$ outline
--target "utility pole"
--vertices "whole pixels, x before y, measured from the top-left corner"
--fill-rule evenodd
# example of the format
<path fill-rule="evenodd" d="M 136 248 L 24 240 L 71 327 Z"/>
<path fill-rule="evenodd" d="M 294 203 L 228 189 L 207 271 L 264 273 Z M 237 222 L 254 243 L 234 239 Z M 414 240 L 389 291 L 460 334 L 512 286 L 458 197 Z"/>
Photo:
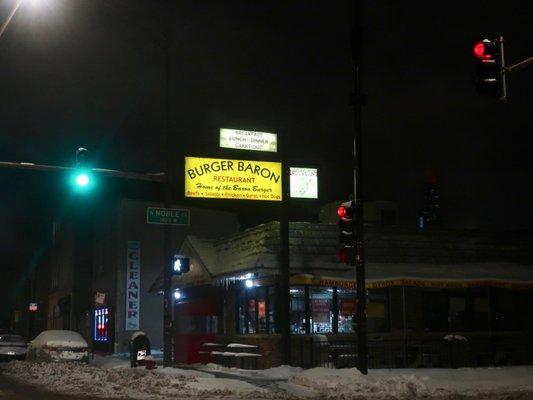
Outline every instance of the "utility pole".
<path fill-rule="evenodd" d="M 284 364 L 290 365 L 291 361 L 290 317 L 290 260 L 289 237 L 289 211 L 288 213 L 290 195 L 289 194 L 289 180 L 288 165 L 284 162 L 288 158 L 282 157 L 282 201 L 280 205 L 280 241 L 279 264 L 279 281 L 276 289 L 278 292 L 277 300 L 279 301 L 277 319 L 276 323 L 278 332 L 281 337 L 281 349 Z"/>
<path fill-rule="evenodd" d="M 360 71 L 360 67 L 362 51 L 362 43 L 361 30 L 359 24 L 359 0 L 354 0 L 354 23 L 352 35 L 352 47 L 354 74 L 354 95 L 353 99 L 354 115 L 355 119 L 354 124 L 354 136 L 353 140 L 354 148 L 353 166 L 354 170 L 354 199 L 355 205 L 353 222 L 354 234 L 354 252 L 352 252 L 352 256 L 351 264 L 356 266 L 356 281 L 357 303 L 356 317 L 357 327 L 357 348 L 358 354 L 357 361 L 359 371 L 364 374 L 368 374 L 367 355 L 367 329 L 366 306 L 366 292 L 364 246 L 363 200 L 362 191 L 362 124 L 361 120 L 362 114 L 362 105 L 366 102 L 365 95 L 361 94 Z"/>
<path fill-rule="evenodd" d="M 166 208 L 171 208 L 173 203 L 174 193 L 173 186 L 175 175 L 173 165 L 173 142 L 170 130 L 170 59 L 169 55 L 170 45 L 170 37 L 168 17 L 166 11 L 163 16 L 164 20 L 164 35 L 162 44 L 164 56 L 164 103 L 165 115 L 164 113 L 165 147 L 164 151 L 165 157 L 165 191 L 164 204 Z M 163 367 L 172 367 L 172 304 L 171 281 L 172 277 L 170 268 L 170 264 L 172 257 L 172 225 L 165 224 L 164 228 L 163 249 L 164 260 L 163 279 Z"/>

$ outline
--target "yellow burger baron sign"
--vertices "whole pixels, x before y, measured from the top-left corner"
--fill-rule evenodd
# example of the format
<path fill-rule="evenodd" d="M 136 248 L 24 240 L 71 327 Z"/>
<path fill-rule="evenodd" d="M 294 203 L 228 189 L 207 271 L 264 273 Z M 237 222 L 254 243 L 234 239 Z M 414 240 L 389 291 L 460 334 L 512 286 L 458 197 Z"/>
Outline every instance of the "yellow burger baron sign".
<path fill-rule="evenodd" d="M 185 157 L 185 197 L 252 200 L 282 201 L 282 163 L 272 162 L 238 160 L 207 158 Z"/>

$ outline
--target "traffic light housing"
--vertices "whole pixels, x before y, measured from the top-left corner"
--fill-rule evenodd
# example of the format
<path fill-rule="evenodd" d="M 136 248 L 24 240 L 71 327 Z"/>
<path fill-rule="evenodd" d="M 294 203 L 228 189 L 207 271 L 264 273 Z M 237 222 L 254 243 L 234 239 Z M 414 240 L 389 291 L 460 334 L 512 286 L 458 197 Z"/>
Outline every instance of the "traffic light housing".
<path fill-rule="evenodd" d="M 339 218 L 338 224 L 339 230 L 339 240 L 341 247 L 338 256 L 340 262 L 349 263 L 355 244 L 355 238 L 353 218 L 354 214 L 355 202 L 352 200 L 341 203 L 337 209 L 337 214 Z"/>
<path fill-rule="evenodd" d="M 181 255 L 174 255 L 172 259 L 171 266 L 172 275 L 180 275 L 189 272 L 190 268 L 190 262 L 189 258 L 180 256 Z"/>
<path fill-rule="evenodd" d="M 88 167 L 89 161 L 89 151 L 85 148 L 81 147 L 77 149 L 76 154 L 76 166 L 77 168 L 82 167 Z"/>
<path fill-rule="evenodd" d="M 438 186 L 438 173 L 431 169 L 428 173 L 428 179 L 426 185 L 426 189 L 424 197 L 424 206 L 419 215 L 419 228 L 423 230 L 430 226 L 438 225 L 441 221 L 441 215 L 440 194 Z"/>
<path fill-rule="evenodd" d="M 476 60 L 476 76 L 477 74 L 476 90 L 480 95 L 485 96 L 503 99 L 506 97 L 505 67 L 503 45 L 503 37 L 498 39 L 484 39 L 476 43 L 473 48 L 473 54 Z"/>
<path fill-rule="evenodd" d="M 348 201 L 341 203 L 337 210 L 337 213 L 339 217 L 338 225 L 339 229 L 339 240 L 342 247 L 353 247 L 355 239 L 353 225 L 354 203 L 353 201 Z"/>
<path fill-rule="evenodd" d="M 79 193 L 83 193 L 91 190 L 94 186 L 94 179 L 91 168 L 89 164 L 89 151 L 85 148 L 79 147 L 76 152 L 76 165 L 71 178 L 73 190 Z"/>

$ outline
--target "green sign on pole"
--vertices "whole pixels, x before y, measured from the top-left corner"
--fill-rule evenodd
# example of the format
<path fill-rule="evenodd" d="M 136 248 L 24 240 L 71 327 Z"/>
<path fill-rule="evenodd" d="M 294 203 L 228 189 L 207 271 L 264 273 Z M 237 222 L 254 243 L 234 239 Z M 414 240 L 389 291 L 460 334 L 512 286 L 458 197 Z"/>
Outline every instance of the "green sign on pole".
<path fill-rule="evenodd" d="M 189 225 L 190 221 L 190 210 L 180 209 L 161 208 L 153 207 L 147 207 L 147 223 L 150 224 L 175 225 Z"/>

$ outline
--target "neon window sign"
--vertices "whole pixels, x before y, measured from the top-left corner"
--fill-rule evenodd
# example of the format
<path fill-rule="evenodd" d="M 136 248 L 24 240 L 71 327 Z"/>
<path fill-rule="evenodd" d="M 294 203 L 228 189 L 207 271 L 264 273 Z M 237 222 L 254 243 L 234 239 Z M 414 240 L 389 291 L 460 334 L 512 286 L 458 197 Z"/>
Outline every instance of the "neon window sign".
<path fill-rule="evenodd" d="M 109 308 L 96 308 L 94 311 L 94 323 L 93 340 L 96 342 L 109 342 Z"/>

